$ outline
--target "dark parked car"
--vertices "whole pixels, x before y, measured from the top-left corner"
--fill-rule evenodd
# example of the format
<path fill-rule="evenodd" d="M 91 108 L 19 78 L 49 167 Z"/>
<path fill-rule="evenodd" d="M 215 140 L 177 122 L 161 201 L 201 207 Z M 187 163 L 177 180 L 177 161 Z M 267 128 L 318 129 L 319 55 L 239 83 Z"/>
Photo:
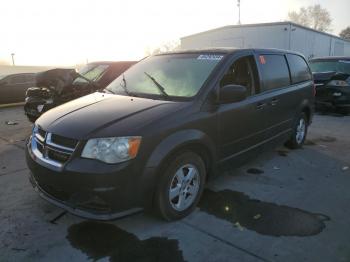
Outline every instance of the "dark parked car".
<path fill-rule="evenodd" d="M 25 98 L 25 94 L 27 89 L 35 85 L 35 74 L 33 73 L 22 73 L 18 74 L 13 74 L 0 76 L 0 104 L 2 104 L 24 102 Z"/>
<path fill-rule="evenodd" d="M 37 120 L 31 136 L 28 141 L 26 153 L 27 163 L 31 171 L 30 181 L 43 198 L 75 214 L 85 217 L 100 219 L 111 219 L 122 216 L 143 208 L 154 208 L 166 220 L 179 219 L 189 214 L 197 205 L 206 182 L 220 173 L 220 168 L 230 161 L 230 165 L 239 163 L 262 149 L 285 141 L 292 149 L 302 146 L 313 114 L 314 94 L 312 75 L 304 58 L 296 53 L 274 50 L 236 49 L 215 49 L 198 51 L 186 51 L 152 56 L 139 62 L 111 83 L 103 93 L 94 93 L 57 107 L 44 114 Z"/>
<path fill-rule="evenodd" d="M 110 83 L 132 65 L 137 62 L 132 61 L 125 61 L 121 62 L 96 62 L 88 64 L 77 73 L 74 69 L 54 69 L 39 73 L 36 76 L 36 82 L 35 87 L 29 88 L 26 93 L 26 103 L 24 107 L 25 113 L 30 121 L 34 122 L 40 115 L 48 110 L 66 102 L 99 90 L 102 90 Z"/>
<path fill-rule="evenodd" d="M 316 87 L 316 107 L 320 109 L 334 108 L 344 112 L 348 111 L 350 107 L 350 57 L 326 57 L 324 58 L 318 58 L 310 60 L 310 67 L 313 73 Z"/>

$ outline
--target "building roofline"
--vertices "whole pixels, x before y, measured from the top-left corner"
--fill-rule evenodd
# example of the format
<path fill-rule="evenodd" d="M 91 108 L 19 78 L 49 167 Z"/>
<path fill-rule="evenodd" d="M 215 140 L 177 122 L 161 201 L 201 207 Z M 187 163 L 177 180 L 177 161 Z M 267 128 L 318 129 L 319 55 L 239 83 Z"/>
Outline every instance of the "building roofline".
<path fill-rule="evenodd" d="M 350 41 L 329 33 L 319 31 L 302 25 L 293 22 L 287 21 L 283 21 L 285 22 L 279 22 L 259 23 L 246 24 L 238 25 L 229 25 L 204 31 L 197 33 L 185 36 L 180 38 L 181 40 L 184 39 L 195 36 L 225 29 L 236 28 L 254 27 L 263 26 L 285 25 L 290 25 L 301 28 L 321 34 L 325 35 L 350 43 Z"/>

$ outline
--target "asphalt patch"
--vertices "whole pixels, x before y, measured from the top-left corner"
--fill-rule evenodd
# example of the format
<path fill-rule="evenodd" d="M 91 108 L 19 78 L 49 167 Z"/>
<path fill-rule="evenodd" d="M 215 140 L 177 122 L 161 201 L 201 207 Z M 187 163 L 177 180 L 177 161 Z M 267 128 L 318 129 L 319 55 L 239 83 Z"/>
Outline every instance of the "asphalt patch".
<path fill-rule="evenodd" d="M 246 172 L 250 174 L 260 174 L 264 173 L 264 171 L 260 169 L 256 168 L 249 168 Z"/>
<path fill-rule="evenodd" d="M 289 152 L 290 151 L 284 150 L 277 150 L 278 155 L 280 156 L 287 157 Z"/>
<path fill-rule="evenodd" d="M 323 136 L 325 137 L 321 137 L 319 140 L 323 142 L 335 142 L 336 140 L 336 138 L 328 136 Z"/>
<path fill-rule="evenodd" d="M 312 146 L 316 145 L 316 142 L 312 140 L 305 140 L 304 145 Z"/>
<path fill-rule="evenodd" d="M 112 224 L 92 221 L 85 221 L 78 224 L 75 224 L 69 227 L 67 238 L 73 247 L 82 251 L 91 259 L 95 261 L 108 256 L 111 262 L 138 261 L 146 262 L 157 261 L 162 261 L 173 262 L 184 261 L 182 252 L 179 248 L 177 240 L 172 240 L 162 237 L 154 237 L 144 240 L 140 240 L 134 235 Z"/>
<path fill-rule="evenodd" d="M 322 142 L 327 143 L 335 142 L 337 139 L 334 137 L 328 136 L 324 136 L 316 139 L 311 140 L 307 140 L 303 143 L 306 145 L 313 146 L 313 145 L 317 145 L 318 142 Z"/>
<path fill-rule="evenodd" d="M 217 192 L 209 190 L 205 190 L 199 204 L 200 210 L 230 222 L 242 230 L 247 229 L 252 230 L 263 235 L 278 236 L 309 236 L 318 234 L 326 227 L 325 222 L 331 219 L 324 215 L 311 213 L 300 209 L 261 201 L 259 200 L 251 199 L 246 195 L 242 193 L 229 190 L 225 190 Z"/>

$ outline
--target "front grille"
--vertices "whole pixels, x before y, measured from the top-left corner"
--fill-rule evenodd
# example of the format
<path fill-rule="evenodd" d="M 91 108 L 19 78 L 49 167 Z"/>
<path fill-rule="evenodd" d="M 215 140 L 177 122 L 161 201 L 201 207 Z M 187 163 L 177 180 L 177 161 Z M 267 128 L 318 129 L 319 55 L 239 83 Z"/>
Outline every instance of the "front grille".
<path fill-rule="evenodd" d="M 52 142 L 56 144 L 71 148 L 75 148 L 78 142 L 77 140 L 64 137 L 58 135 L 52 134 L 51 139 Z"/>
<path fill-rule="evenodd" d="M 47 132 L 39 127 L 35 127 L 33 133 L 32 149 L 36 149 L 34 151 L 37 157 L 48 165 L 52 165 L 61 169 L 65 163 L 69 160 L 77 145 L 79 141 L 74 139 L 68 138 Z"/>
<path fill-rule="evenodd" d="M 54 150 L 50 148 L 48 148 L 48 152 L 47 153 L 49 158 L 58 162 L 63 163 L 67 162 L 69 160 L 70 154 L 61 152 L 59 151 Z"/>
<path fill-rule="evenodd" d="M 37 142 L 37 147 L 39 151 L 43 154 L 43 144 L 42 144 L 39 142 Z"/>
<path fill-rule="evenodd" d="M 46 134 L 46 133 L 42 128 L 38 127 L 38 131 L 39 135 L 43 138 L 45 138 Z"/>

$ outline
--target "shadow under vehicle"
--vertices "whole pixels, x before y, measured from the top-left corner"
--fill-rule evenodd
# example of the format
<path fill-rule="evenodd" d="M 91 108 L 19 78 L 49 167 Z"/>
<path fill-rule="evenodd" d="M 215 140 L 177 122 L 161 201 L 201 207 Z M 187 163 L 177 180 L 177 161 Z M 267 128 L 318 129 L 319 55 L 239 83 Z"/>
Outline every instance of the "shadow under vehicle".
<path fill-rule="evenodd" d="M 329 109 L 334 109 L 340 112 L 344 113 L 348 113 L 350 106 L 350 57 L 325 57 L 321 58 L 317 58 L 309 60 L 310 67 L 313 73 L 314 81 L 316 88 L 316 109 L 323 111 Z"/>
<path fill-rule="evenodd" d="M 59 105 L 82 96 L 92 93 L 99 90 L 103 90 L 106 86 L 136 62 L 132 61 L 120 61 L 118 62 L 97 62 L 89 63 L 77 72 L 73 69 L 54 69 L 42 72 L 37 74 L 35 86 L 28 89 L 26 93 L 24 110 L 29 120 L 33 123 L 43 113 Z"/>
<path fill-rule="evenodd" d="M 25 98 L 25 94 L 27 89 L 35 85 L 35 73 L 21 73 L 17 74 L 4 75 L 0 76 L 0 104 L 16 103 L 20 102 L 24 102 Z"/>

